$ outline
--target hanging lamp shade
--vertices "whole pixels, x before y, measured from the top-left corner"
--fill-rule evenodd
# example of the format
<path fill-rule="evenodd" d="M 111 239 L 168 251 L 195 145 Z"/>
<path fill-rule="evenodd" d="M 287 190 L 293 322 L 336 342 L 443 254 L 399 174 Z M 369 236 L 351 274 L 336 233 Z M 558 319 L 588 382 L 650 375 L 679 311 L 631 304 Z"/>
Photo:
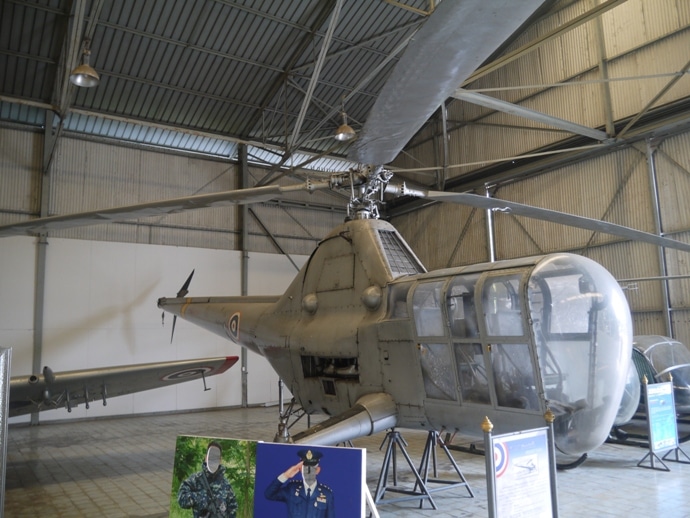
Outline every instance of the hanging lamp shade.
<path fill-rule="evenodd" d="M 335 139 L 342 142 L 351 140 L 356 136 L 356 132 L 352 127 L 348 125 L 347 120 L 347 116 L 343 109 L 341 113 L 343 122 L 337 129 L 334 136 Z"/>
<path fill-rule="evenodd" d="M 100 81 L 99 75 L 94 68 L 89 65 L 89 61 L 90 51 L 87 46 L 83 51 L 82 64 L 73 69 L 70 75 L 70 81 L 75 85 L 81 87 L 86 87 L 88 88 L 97 86 Z"/>

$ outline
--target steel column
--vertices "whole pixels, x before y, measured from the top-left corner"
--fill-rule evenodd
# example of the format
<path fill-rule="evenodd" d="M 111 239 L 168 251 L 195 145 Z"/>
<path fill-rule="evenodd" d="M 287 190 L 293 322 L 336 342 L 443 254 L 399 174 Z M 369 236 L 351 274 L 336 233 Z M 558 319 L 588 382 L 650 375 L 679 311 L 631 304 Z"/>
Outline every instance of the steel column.
<path fill-rule="evenodd" d="M 10 376 L 11 354 L 11 349 L 4 349 L 0 348 L 0 516 L 3 516 L 4 510 L 5 483 L 7 451 L 7 434 L 8 436 L 7 424 L 9 405 Z"/>
<path fill-rule="evenodd" d="M 655 157 L 656 151 L 656 144 L 649 139 L 646 139 L 646 152 L 650 186 L 654 211 L 654 215 L 655 234 L 662 236 L 662 227 L 658 186 L 658 182 Z M 666 329 L 666 336 L 674 337 L 671 315 L 671 304 L 669 290 L 668 274 L 664 249 L 663 247 L 658 247 L 660 275 L 665 278 L 661 284 L 664 303 L 664 314 Z"/>
<path fill-rule="evenodd" d="M 248 204 L 240 204 L 238 207 L 238 216 L 241 235 L 240 240 L 241 260 L 241 296 L 248 296 L 248 264 L 249 260 L 248 245 L 248 239 L 249 233 L 247 224 L 248 220 Z M 242 346 L 241 351 L 241 406 L 245 409 L 248 405 L 248 350 Z M 248 157 L 247 146 L 243 144 L 238 147 L 238 153 L 240 161 L 240 189 L 248 188 L 249 176 Z"/>
<path fill-rule="evenodd" d="M 36 253 L 34 289 L 32 373 L 40 373 L 42 366 L 42 356 L 45 286 L 46 259 L 48 242 L 46 233 L 41 233 L 38 238 L 36 245 Z M 40 217 L 48 217 L 51 186 L 50 166 L 57 141 L 59 129 L 53 133 L 53 126 L 55 115 L 52 111 L 46 111 L 44 135 L 41 179 L 39 184 L 40 194 Z M 34 411 L 31 415 L 31 425 L 37 425 L 39 421 L 39 413 Z"/>
<path fill-rule="evenodd" d="M 496 261 L 495 245 L 494 222 L 493 217 L 493 213 L 492 209 L 486 209 L 487 227 L 487 238 L 489 258 L 490 263 Z M 491 198 L 491 194 L 488 186 L 485 186 L 485 195 L 487 198 Z"/>

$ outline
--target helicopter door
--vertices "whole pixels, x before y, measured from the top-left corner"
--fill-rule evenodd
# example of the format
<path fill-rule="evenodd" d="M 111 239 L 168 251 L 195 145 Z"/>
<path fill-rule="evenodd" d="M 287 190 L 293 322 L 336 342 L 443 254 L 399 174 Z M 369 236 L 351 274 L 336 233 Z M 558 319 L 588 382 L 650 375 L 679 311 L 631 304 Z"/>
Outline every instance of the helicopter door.
<path fill-rule="evenodd" d="M 475 286 L 480 274 L 458 275 L 450 281 L 446 293 L 446 305 L 448 321 L 458 378 L 459 387 L 463 402 L 483 404 L 491 404 L 489 385 L 482 346 L 479 337 L 479 328 L 475 303 Z"/>
<path fill-rule="evenodd" d="M 445 332 L 442 303 L 441 305 L 443 288 L 446 280 L 419 284 L 415 287 L 412 299 L 412 306 L 416 331 L 419 338 L 418 346 L 420 361 L 426 396 L 431 399 L 450 401 L 457 401 L 456 381 L 453 366 L 451 351 Z"/>
<path fill-rule="evenodd" d="M 521 273 L 507 275 L 494 275 L 485 279 L 482 285 L 482 306 L 486 331 L 492 380 L 498 406 L 536 411 L 540 409 L 535 363 L 530 352 L 529 338 L 525 328 L 521 303 L 520 290 Z"/>

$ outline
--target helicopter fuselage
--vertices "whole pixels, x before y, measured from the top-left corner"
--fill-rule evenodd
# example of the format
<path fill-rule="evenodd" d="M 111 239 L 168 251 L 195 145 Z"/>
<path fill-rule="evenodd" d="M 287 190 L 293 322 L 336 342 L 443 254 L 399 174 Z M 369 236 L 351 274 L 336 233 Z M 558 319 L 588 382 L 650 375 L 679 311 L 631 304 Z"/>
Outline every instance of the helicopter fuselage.
<path fill-rule="evenodd" d="M 482 420 L 488 415 L 498 433 L 543 426 L 547 409 L 555 413 L 556 444 L 563 453 L 579 455 L 603 443 L 618 409 L 628 368 L 632 338 L 630 314 L 621 290 L 609 273 L 593 261 L 570 254 L 557 254 L 427 272 L 394 228 L 384 221 L 363 219 L 346 222 L 324 238 L 283 296 L 161 299 L 159 306 L 266 357 L 307 413 L 344 414 L 369 394 L 386 394 L 394 401 L 396 427 L 455 431 L 480 437 Z"/>

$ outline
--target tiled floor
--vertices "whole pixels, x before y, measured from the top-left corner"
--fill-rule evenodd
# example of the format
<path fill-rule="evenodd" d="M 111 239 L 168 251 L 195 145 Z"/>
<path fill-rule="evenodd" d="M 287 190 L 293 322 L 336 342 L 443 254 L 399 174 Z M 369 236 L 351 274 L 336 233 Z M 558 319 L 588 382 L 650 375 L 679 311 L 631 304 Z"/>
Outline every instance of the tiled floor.
<path fill-rule="evenodd" d="M 5 517 L 41 516 L 62 517 L 98 516 L 103 517 L 161 517 L 168 516 L 176 435 L 198 435 L 271 441 L 275 433 L 277 408 L 267 408 L 235 409 L 193 413 L 45 424 L 34 427 L 10 427 L 8 445 L 5 508 Z M 671 471 L 665 472 L 636 467 L 647 451 L 638 447 L 606 444 L 591 454 L 583 465 L 573 470 L 557 472 L 559 517 L 690 517 L 690 464 L 667 463 Z M 462 487 L 432 494 L 439 509 L 431 510 L 428 501 L 420 511 L 418 500 L 378 506 L 380 517 L 488 517 L 484 457 L 454 451 L 455 459 L 474 492 L 474 498 L 467 498 L 469 492 Z M 355 441 L 355 446 L 367 448 L 367 482 L 374 493 L 384 455 L 380 448 L 384 434 Z M 419 460 L 426 438 L 424 433 L 403 431 L 409 453 L 416 464 Z M 398 456 L 398 485 L 412 486 L 413 477 L 402 458 Z M 443 455 L 439 455 L 440 477 L 447 478 L 454 473 Z M 387 492 L 385 498 L 397 496 Z"/>

